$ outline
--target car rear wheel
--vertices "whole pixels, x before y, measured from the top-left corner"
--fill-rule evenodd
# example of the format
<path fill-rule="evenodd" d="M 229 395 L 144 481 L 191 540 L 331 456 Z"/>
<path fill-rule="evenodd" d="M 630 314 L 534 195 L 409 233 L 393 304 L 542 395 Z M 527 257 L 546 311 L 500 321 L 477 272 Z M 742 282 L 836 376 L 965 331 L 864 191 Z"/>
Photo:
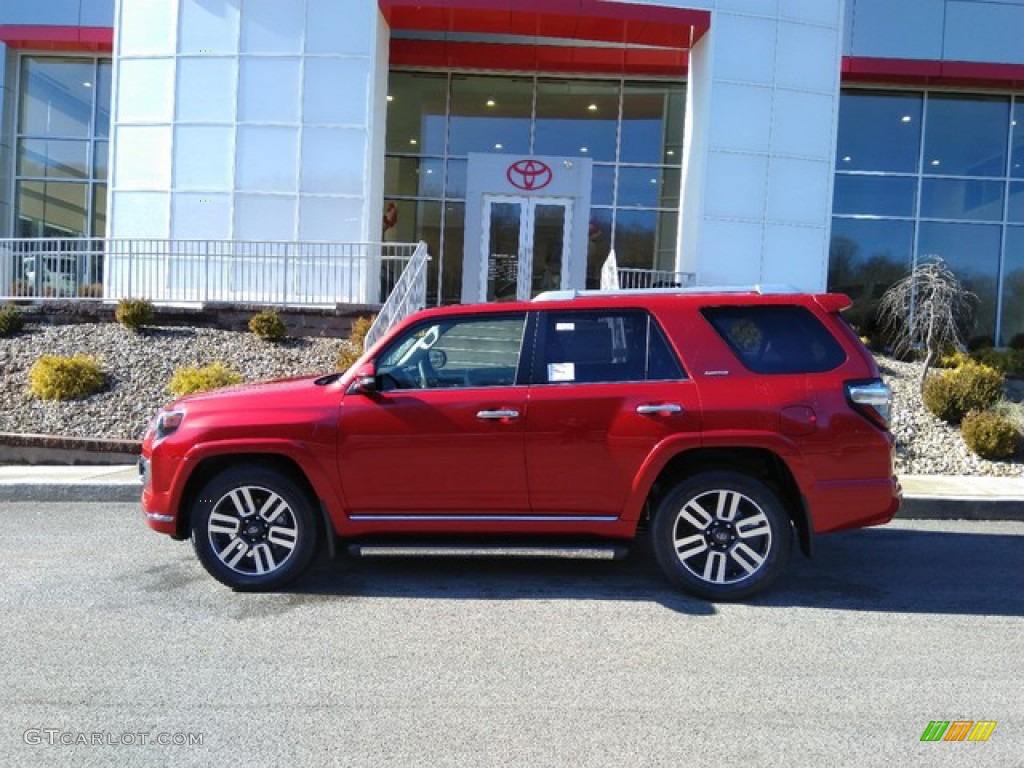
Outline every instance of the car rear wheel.
<path fill-rule="evenodd" d="M 767 485 L 744 473 L 733 471 L 708 471 L 689 478 L 677 485 L 659 504 L 651 531 L 653 550 L 660 567 L 673 583 L 687 592 L 706 599 L 726 601 L 746 598 L 767 588 L 783 570 L 791 545 L 791 523 L 778 497 Z"/>
<path fill-rule="evenodd" d="M 239 591 L 262 591 L 280 588 L 297 578 L 308 566 L 315 550 L 317 531 L 312 503 L 307 494 L 289 477 L 273 469 L 255 466 L 246 466 L 227 469 L 213 477 L 198 494 L 191 511 L 192 543 L 200 562 L 215 579 Z"/>

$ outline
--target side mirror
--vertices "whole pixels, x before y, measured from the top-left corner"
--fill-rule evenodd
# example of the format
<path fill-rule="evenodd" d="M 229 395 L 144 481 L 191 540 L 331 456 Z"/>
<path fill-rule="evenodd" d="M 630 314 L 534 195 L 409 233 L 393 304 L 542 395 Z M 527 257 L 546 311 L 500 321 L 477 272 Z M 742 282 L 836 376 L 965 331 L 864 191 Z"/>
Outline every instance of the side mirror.
<path fill-rule="evenodd" d="M 357 371 L 356 375 L 352 380 L 347 391 L 350 394 L 359 394 L 370 396 L 377 394 L 380 390 L 379 382 L 375 372 L 373 364 L 365 364 Z"/>

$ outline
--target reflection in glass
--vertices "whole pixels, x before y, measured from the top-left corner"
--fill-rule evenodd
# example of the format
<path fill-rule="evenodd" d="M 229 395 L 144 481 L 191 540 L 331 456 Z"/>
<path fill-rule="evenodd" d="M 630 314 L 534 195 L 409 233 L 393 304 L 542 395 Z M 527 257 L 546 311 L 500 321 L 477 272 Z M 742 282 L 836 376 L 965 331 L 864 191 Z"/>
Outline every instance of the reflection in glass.
<path fill-rule="evenodd" d="M 828 291 L 847 294 L 853 301 L 853 305 L 844 315 L 862 334 L 871 335 L 877 327 L 876 313 L 878 302 L 886 290 L 895 282 L 909 273 L 913 248 L 914 224 L 908 221 L 833 218 L 829 258 Z"/>
<path fill-rule="evenodd" d="M 22 59 L 21 99 L 18 129 L 21 134 L 58 137 L 88 137 L 92 123 L 94 83 L 94 60 L 76 58 L 26 57 Z"/>
<path fill-rule="evenodd" d="M 464 254 L 465 205 L 460 203 L 448 203 L 445 207 L 444 245 L 443 252 L 441 301 L 445 303 L 456 303 L 461 301 Z"/>
<path fill-rule="evenodd" d="M 97 136 L 109 137 L 111 98 L 111 62 L 107 60 L 99 60 L 97 67 L 96 100 L 96 127 L 95 132 Z"/>
<path fill-rule="evenodd" d="M 1010 175 L 1017 178 L 1024 178 L 1024 98 L 1017 96 L 1011 123 L 1012 138 L 1011 142 L 1012 147 Z"/>
<path fill-rule="evenodd" d="M 1003 268 L 1003 282 L 1001 328 L 999 343 L 1002 346 L 1008 346 L 1014 343 L 1018 346 L 1024 335 L 1024 227 L 1008 227 L 1006 235 L 1006 249 Z"/>
<path fill-rule="evenodd" d="M 564 205 L 552 204 L 537 204 L 534 209 L 533 254 L 531 289 L 531 298 L 544 291 L 561 289 L 561 276 L 564 246 L 566 209 Z"/>
<path fill-rule="evenodd" d="M 1007 219 L 1011 222 L 1018 223 L 1024 223 L 1024 182 L 1011 182 L 1009 190 L 1008 209 Z"/>
<path fill-rule="evenodd" d="M 443 190 L 443 161 L 439 159 L 424 159 L 409 157 L 387 157 L 385 161 L 385 194 L 391 196 L 426 197 L 441 198 Z"/>
<path fill-rule="evenodd" d="M 386 140 L 387 152 L 441 155 L 445 154 L 445 119 L 447 96 L 447 76 L 417 73 L 390 72 L 389 79 Z"/>
<path fill-rule="evenodd" d="M 108 180 L 108 166 L 109 142 L 105 141 L 98 141 L 94 143 L 93 170 L 93 178 L 104 181 Z"/>
<path fill-rule="evenodd" d="M 615 161 L 616 128 L 619 108 L 619 88 L 617 83 L 581 80 L 539 80 L 537 86 L 535 154 L 557 156 L 587 156 L 598 162 Z"/>
<path fill-rule="evenodd" d="M 1002 182 L 971 180 L 925 178 L 922 185 L 921 216 L 929 218 L 958 219 L 981 221 L 997 221 L 1002 219 L 1004 187 Z"/>
<path fill-rule="evenodd" d="M 685 112 L 685 88 L 679 85 L 626 83 L 623 96 L 620 161 L 629 163 L 680 164 Z"/>
<path fill-rule="evenodd" d="M 914 93 L 845 90 L 841 93 L 837 147 L 837 170 L 913 172 L 917 169 L 920 149 L 922 94 Z"/>
<path fill-rule="evenodd" d="M 19 140 L 17 175 L 31 177 L 68 178 L 87 178 L 87 163 L 88 141 L 79 141 L 34 139 Z"/>
<path fill-rule="evenodd" d="M 464 199 L 466 195 L 468 164 L 467 160 L 449 160 L 447 164 L 447 177 L 446 198 Z"/>
<path fill-rule="evenodd" d="M 441 252 L 441 204 L 434 202 L 423 202 L 411 200 L 386 200 L 384 204 L 382 241 L 408 243 L 422 241 L 426 242 L 431 259 L 428 263 L 427 290 L 429 302 L 437 302 L 438 278 L 441 262 L 439 256 Z M 390 286 L 382 285 L 382 290 L 390 291 Z"/>
<path fill-rule="evenodd" d="M 654 262 L 658 216 L 656 211 L 621 209 L 617 212 L 615 230 L 615 245 L 616 259 L 619 266 L 625 268 L 651 268 Z"/>
<path fill-rule="evenodd" d="M 592 168 L 592 178 L 591 201 L 591 205 L 612 205 L 614 202 L 614 190 L 615 166 L 611 165 L 594 165 Z"/>
<path fill-rule="evenodd" d="M 623 166 L 619 169 L 618 206 L 665 207 L 678 207 L 681 181 L 681 173 L 679 169 L 651 167 L 629 167 Z"/>
<path fill-rule="evenodd" d="M 907 177 L 843 174 L 836 174 L 833 208 L 835 214 L 847 214 L 909 217 L 914 215 L 916 188 L 916 179 Z"/>
<path fill-rule="evenodd" d="M 925 134 L 924 173 L 941 175 L 1000 176 L 1006 173 L 1007 132 L 1009 127 L 1009 99 L 1004 97 L 944 94 L 930 94 L 928 104 L 928 116 Z"/>
<path fill-rule="evenodd" d="M 86 208 L 89 185 L 85 183 L 63 182 L 45 182 L 23 181 L 18 183 L 17 194 L 18 228 L 17 237 L 78 237 L 87 234 Z"/>
<path fill-rule="evenodd" d="M 451 94 L 450 138 L 449 155 L 463 156 L 471 152 L 507 154 L 524 154 L 530 152 L 530 129 L 533 89 L 532 79 L 516 78 L 456 75 L 452 77 Z"/>
<path fill-rule="evenodd" d="M 488 237 L 488 250 L 487 301 L 508 301 L 517 299 L 518 274 L 520 254 L 520 233 L 522 206 L 518 203 L 507 203 L 493 202 L 489 205 L 490 215 L 490 223 Z"/>
<path fill-rule="evenodd" d="M 96 237 L 106 237 L 107 188 L 107 184 L 96 184 L 93 188 L 93 211 L 92 234 Z"/>
<path fill-rule="evenodd" d="M 1001 226 L 995 225 L 921 222 L 919 233 L 918 260 L 925 259 L 931 256 L 940 256 L 961 281 L 964 287 L 976 295 L 979 301 L 971 339 L 994 337 Z"/>

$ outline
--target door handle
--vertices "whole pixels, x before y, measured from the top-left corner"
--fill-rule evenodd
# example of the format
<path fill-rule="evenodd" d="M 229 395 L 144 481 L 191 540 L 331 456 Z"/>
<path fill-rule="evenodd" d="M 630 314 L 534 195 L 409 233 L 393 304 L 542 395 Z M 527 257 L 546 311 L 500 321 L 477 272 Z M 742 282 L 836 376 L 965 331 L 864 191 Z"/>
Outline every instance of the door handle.
<path fill-rule="evenodd" d="M 663 404 L 641 404 L 636 407 L 636 413 L 642 415 L 647 415 L 663 413 L 666 414 L 679 413 L 683 411 L 683 407 L 679 404 L 671 403 Z"/>
<path fill-rule="evenodd" d="M 510 409 L 499 409 L 497 410 L 481 410 L 476 415 L 478 419 L 487 420 L 497 420 L 514 419 L 518 418 L 520 414 L 518 410 Z"/>

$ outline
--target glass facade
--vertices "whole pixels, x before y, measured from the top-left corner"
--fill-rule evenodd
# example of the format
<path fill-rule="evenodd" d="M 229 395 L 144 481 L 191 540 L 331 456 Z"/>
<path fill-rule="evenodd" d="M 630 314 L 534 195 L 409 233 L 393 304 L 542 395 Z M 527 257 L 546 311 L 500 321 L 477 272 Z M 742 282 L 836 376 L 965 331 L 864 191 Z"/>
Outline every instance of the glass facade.
<path fill-rule="evenodd" d="M 103 236 L 105 232 L 109 143 L 111 64 L 109 59 L 77 57 L 21 56 L 16 128 L 15 195 L 15 237 L 64 237 Z"/>
<path fill-rule="evenodd" d="M 908 273 L 917 259 L 940 255 L 979 300 L 973 332 L 974 339 L 1005 345 L 1024 330 L 1024 181 L 1024 96 L 918 91 L 845 89 L 841 97 L 828 289 L 848 293 L 855 302 L 849 318 L 868 332 L 879 298 L 891 284 Z"/>
<path fill-rule="evenodd" d="M 389 81 L 386 155 L 384 239 L 427 242 L 432 256 L 428 289 L 430 303 L 458 302 L 461 297 L 467 163 L 468 153 L 483 153 L 588 157 L 593 160 L 588 256 L 588 285 L 597 286 L 601 265 L 614 246 L 620 266 L 674 269 L 679 201 L 685 92 L 683 83 L 558 78 L 539 76 L 495 76 L 460 73 L 391 72 Z"/>

